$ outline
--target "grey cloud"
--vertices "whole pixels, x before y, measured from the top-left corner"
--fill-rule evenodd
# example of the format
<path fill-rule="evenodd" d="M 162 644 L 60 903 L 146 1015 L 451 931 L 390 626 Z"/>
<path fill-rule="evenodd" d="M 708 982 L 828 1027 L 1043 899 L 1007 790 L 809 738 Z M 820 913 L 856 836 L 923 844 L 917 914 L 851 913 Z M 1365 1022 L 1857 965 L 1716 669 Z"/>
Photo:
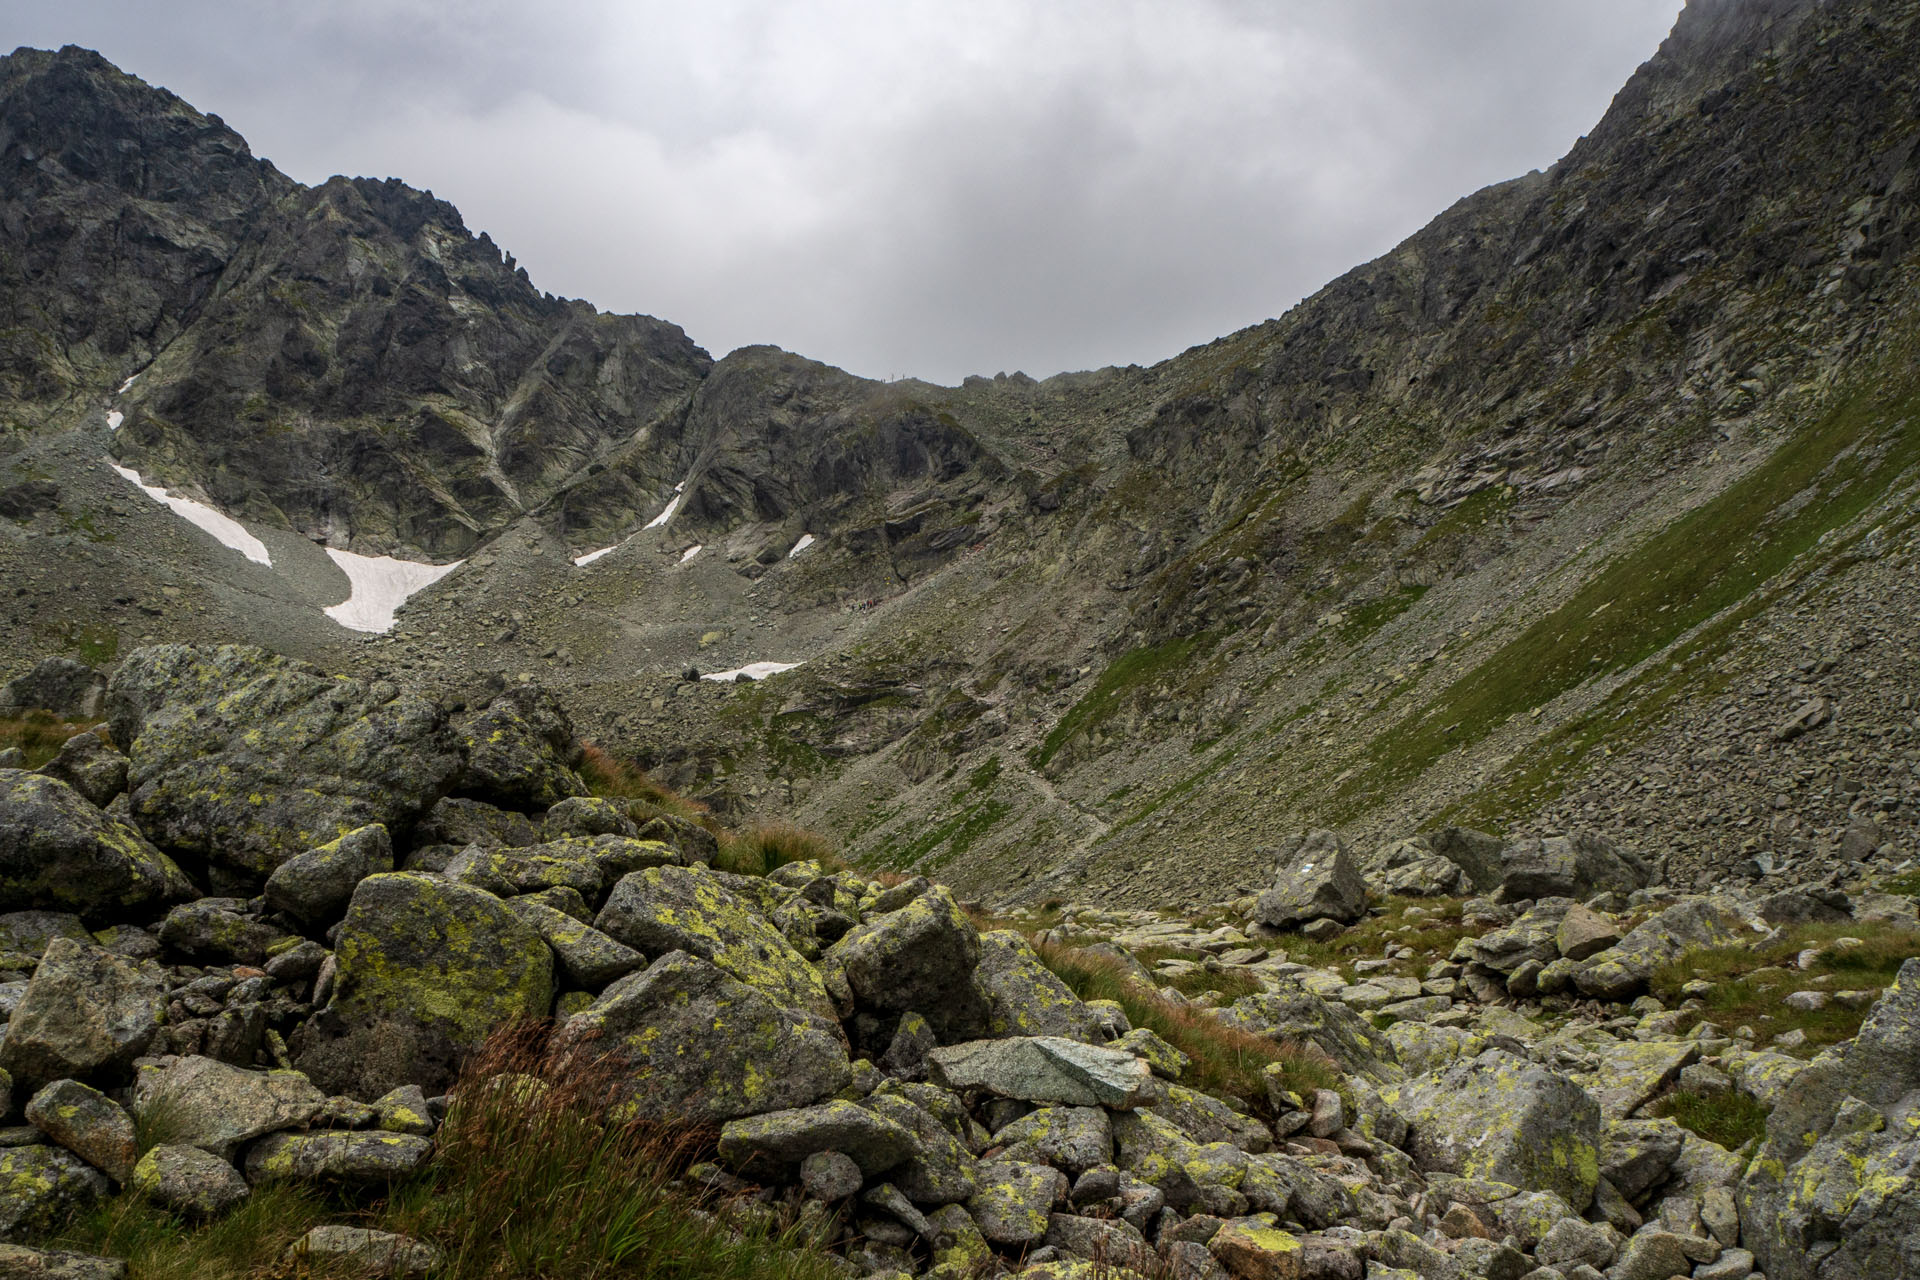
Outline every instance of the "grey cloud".
<path fill-rule="evenodd" d="M 766 340 L 871 375 L 910 374 L 941 380 L 1017 367 L 1033 373 L 1155 359 L 1277 314 L 1354 264 L 1384 251 L 1464 193 L 1553 161 L 1599 118 L 1609 98 L 1670 27 L 1681 0 L 1348 0 L 1335 4 L 1235 0 L 922 3 L 918 0 L 724 0 L 698 5 L 589 0 L 540 3 L 343 0 L 335 4 L 0 0 L 4 28 L 17 43 L 93 45 L 125 68 L 222 115 L 289 174 L 311 183 L 336 171 L 401 177 L 453 201 L 552 291 L 671 318 L 715 351 Z"/>

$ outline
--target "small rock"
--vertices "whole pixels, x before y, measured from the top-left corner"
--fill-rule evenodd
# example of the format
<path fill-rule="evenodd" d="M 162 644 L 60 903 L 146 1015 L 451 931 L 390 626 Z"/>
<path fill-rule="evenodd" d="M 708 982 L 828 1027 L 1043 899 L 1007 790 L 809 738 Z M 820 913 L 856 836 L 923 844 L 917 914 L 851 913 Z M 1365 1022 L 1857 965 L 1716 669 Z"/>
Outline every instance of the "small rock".
<path fill-rule="evenodd" d="M 49 1084 L 36 1093 L 25 1108 L 25 1118 L 57 1144 L 75 1153 L 122 1185 L 131 1175 L 138 1151 L 133 1121 L 124 1110 L 97 1090 L 70 1078 Z"/>
<path fill-rule="evenodd" d="M 442 1252 L 432 1245 L 406 1236 L 349 1226 L 329 1225 L 313 1228 L 290 1248 L 288 1258 L 318 1259 L 333 1263 L 346 1263 L 368 1277 L 396 1278 L 425 1276 L 442 1263 Z"/>
<path fill-rule="evenodd" d="M 0 1276 L 7 1280 L 126 1280 L 128 1267 L 125 1261 L 65 1251 L 45 1251 L 9 1243 L 0 1243 Z"/>
<path fill-rule="evenodd" d="M 131 1187 L 163 1209 L 202 1219 L 221 1215 L 251 1194 L 245 1180 L 229 1162 L 198 1147 L 164 1144 L 149 1149 L 132 1171 Z"/>
<path fill-rule="evenodd" d="M 801 1184 L 809 1196 L 822 1202 L 835 1203 L 857 1194 L 863 1184 L 863 1176 L 859 1167 L 849 1156 L 837 1151 L 820 1151 L 809 1155 L 801 1162 L 800 1173 Z"/>

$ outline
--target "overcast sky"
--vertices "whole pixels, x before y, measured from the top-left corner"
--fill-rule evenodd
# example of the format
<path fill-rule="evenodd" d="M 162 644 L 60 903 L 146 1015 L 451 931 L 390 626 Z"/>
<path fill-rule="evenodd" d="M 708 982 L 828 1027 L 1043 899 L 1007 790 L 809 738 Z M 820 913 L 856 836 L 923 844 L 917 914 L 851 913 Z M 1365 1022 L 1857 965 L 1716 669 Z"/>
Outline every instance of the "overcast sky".
<path fill-rule="evenodd" d="M 1463 194 L 1551 163 L 1598 120 L 1614 92 L 1665 37 L 1682 0 L 707 0 L 669 4 L 646 0 L 0 0 L 0 43 L 87 46 L 224 119 L 286 173 L 311 184 L 336 173 L 399 177 L 453 202 L 549 291 L 673 320 L 714 353 L 766 341 L 875 377 L 1052 372 L 1158 359 L 1277 314 L 1348 268 L 1388 249 Z"/>

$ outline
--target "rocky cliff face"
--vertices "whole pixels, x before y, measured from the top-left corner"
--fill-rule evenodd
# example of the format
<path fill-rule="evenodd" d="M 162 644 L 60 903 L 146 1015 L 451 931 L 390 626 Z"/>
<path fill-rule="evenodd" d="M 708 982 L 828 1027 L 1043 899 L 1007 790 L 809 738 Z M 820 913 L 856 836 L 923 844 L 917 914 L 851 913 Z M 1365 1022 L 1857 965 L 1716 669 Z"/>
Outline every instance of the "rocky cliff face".
<path fill-rule="evenodd" d="M 1346 275 L 1281 317 L 1153 366 L 1056 377 L 878 384 L 766 347 L 710 361 L 673 327 L 545 297 L 442 202 L 394 183 L 290 184 L 217 123 L 79 51 L 17 53 L 4 68 L 4 299 L 13 316 L 1 411 L 11 425 L 0 551 L 30 582 L 0 620 L 44 648 L 165 628 L 192 638 L 255 638 L 431 686 L 540 671 L 597 737 L 714 800 L 791 808 L 878 863 L 1038 897 L 1069 883 L 1199 899 L 1243 889 L 1269 833 L 1324 823 L 1380 839 L 1441 819 L 1519 830 L 1578 824 L 1672 848 L 1678 875 L 1852 873 L 1841 853 L 1911 857 L 1914 725 L 1896 690 L 1911 672 L 1916 296 L 1913 265 L 1920 5 L 1691 2 L 1666 43 L 1559 165 L 1466 198 L 1393 252 Z M 467 565 L 415 599 L 390 638 L 351 647 L 296 589 L 213 558 L 185 582 L 90 469 L 102 449 L 265 530 Z M 803 664 L 761 685 L 680 681 L 761 661 Z M 82 583 L 53 629 L 31 573 Z M 1797 733 L 1781 724 L 1821 700 L 1840 711 Z"/>

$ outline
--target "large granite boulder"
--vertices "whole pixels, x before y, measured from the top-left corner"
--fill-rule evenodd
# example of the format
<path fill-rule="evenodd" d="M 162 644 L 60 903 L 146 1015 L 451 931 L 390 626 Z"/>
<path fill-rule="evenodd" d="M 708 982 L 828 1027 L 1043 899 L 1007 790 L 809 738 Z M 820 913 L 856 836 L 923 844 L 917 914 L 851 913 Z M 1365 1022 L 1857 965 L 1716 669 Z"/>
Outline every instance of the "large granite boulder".
<path fill-rule="evenodd" d="M 397 872 L 371 876 L 356 888 L 336 943 L 337 972 L 332 1002 L 296 1034 L 295 1063 L 324 1090 L 370 1100 L 407 1083 L 438 1093 L 452 1081 L 463 1056 L 480 1045 L 494 1029 L 513 1019 L 545 1017 L 553 996 L 553 955 L 543 937 L 494 895 L 424 873 Z"/>
<path fill-rule="evenodd" d="M 673 951 L 643 970 L 614 982 L 597 1000 L 559 1026 L 552 1041 L 555 1054 L 575 1059 L 583 1071 L 598 1063 L 618 1071 L 639 1113 L 667 1120 L 717 1123 L 771 1111 L 808 1106 L 838 1093 L 852 1078 L 845 1044 L 814 1017 L 782 1006 L 704 958 Z"/>
<path fill-rule="evenodd" d="M 0 902 L 11 908 L 42 908 L 70 911 L 95 919 L 129 916 L 194 896 L 194 886 L 176 864 L 132 827 L 102 812 L 66 783 L 52 777 L 0 769 Z"/>
<path fill-rule="evenodd" d="M 1367 910 L 1366 886 L 1344 842 L 1336 833 L 1322 830 L 1300 835 L 1273 852 L 1276 865 L 1273 885 L 1259 896 L 1254 914 L 1255 921 L 1278 929 L 1325 918 L 1351 923 L 1361 918 Z"/>
<path fill-rule="evenodd" d="M 164 1133 L 169 1144 L 195 1147 L 229 1160 L 241 1146 L 268 1133 L 305 1126 L 324 1106 L 327 1098 L 301 1073 L 288 1070 L 264 1071 L 247 1070 L 200 1055 L 142 1061 L 134 1082 L 133 1115 L 152 1131 Z"/>
<path fill-rule="evenodd" d="M 655 866 L 620 878 L 594 924 L 606 936 L 652 957 L 679 950 L 707 960 L 785 1007 L 809 1011 L 831 1020 L 835 1010 L 820 974 L 772 923 L 732 894 L 715 874 L 701 867 Z"/>
<path fill-rule="evenodd" d="M 450 787 L 462 761 L 439 706 L 384 682 L 330 677 L 306 664 L 251 647 L 166 645 L 138 650 L 115 672 L 106 702 L 114 739 L 128 752 L 131 813 L 143 832 L 165 850 L 202 857 L 262 878 L 287 859 L 371 823 L 405 830 Z"/>
<path fill-rule="evenodd" d="M 165 974 L 157 965 L 123 958 L 98 946 L 59 936 L 51 941 L 11 1019 L 0 1047 L 0 1068 L 12 1076 L 16 1086 L 34 1087 L 60 1079 L 124 1074 L 151 1044 L 165 1017 Z"/>
<path fill-rule="evenodd" d="M 1097 1044 L 1103 1040 L 1099 1017 L 1041 962 L 1024 936 L 1009 929 L 980 934 L 980 958 L 975 972 L 980 989 L 985 993 L 989 1007 L 989 1031 L 992 1036 L 1059 1036 Z"/>
<path fill-rule="evenodd" d="M 1576 967 L 1571 980 L 1583 995 L 1608 1000 L 1623 1000 L 1642 990 L 1658 968 L 1696 949 L 1751 943 L 1770 934 L 1769 927 L 1739 903 L 1725 897 L 1707 897 L 1686 901 L 1664 910 L 1636 927 L 1615 945 L 1590 956 Z"/>
<path fill-rule="evenodd" d="M 927 1056 L 935 1082 L 953 1091 L 980 1090 L 1026 1102 L 1129 1109 L 1147 1103 L 1157 1097 L 1148 1063 L 1125 1051 L 1057 1037 L 1018 1037 L 968 1042 L 936 1048 Z"/>
<path fill-rule="evenodd" d="M 1508 900 L 1563 898 L 1584 899 L 1608 890 L 1623 895 L 1647 886 L 1655 870 L 1636 853 L 1589 832 L 1563 836 L 1519 840 L 1505 849 L 1501 857 L 1499 884 Z"/>
<path fill-rule="evenodd" d="M 1768 1119 L 1765 1140 L 1738 1187 L 1741 1239 L 1771 1280 L 1833 1280 L 1920 1275 L 1920 1097 L 1920 958 L 1907 960 L 1854 1039 L 1824 1051 L 1788 1084 Z"/>
<path fill-rule="evenodd" d="M 885 1013 L 920 1012 L 944 1043 L 986 1034 L 991 1016 L 988 1001 L 975 976 L 982 952 L 979 933 L 944 886 L 932 886 L 897 909 L 876 915 L 843 936 L 823 957 L 822 966 L 840 971 L 860 1006 Z"/>
<path fill-rule="evenodd" d="M 582 750 L 564 711 L 549 693 L 530 685 L 500 693 L 485 709 L 460 722 L 457 733 L 466 758 L 453 787 L 457 794 L 511 809 L 542 814 L 568 798 L 587 795 L 588 788 L 572 766 L 578 762 Z"/>
<path fill-rule="evenodd" d="M 1554 1192 L 1581 1211 L 1592 1201 L 1598 1179 L 1601 1115 L 1599 1104 L 1580 1086 L 1556 1072 L 1499 1049 L 1491 1049 L 1440 1073 L 1381 1093 L 1410 1123 L 1407 1148 L 1421 1172 L 1440 1172 L 1511 1184 L 1522 1189 Z"/>
<path fill-rule="evenodd" d="M 359 883 L 370 876 L 394 870 L 392 841 L 385 826 L 373 823 L 346 833 L 333 840 L 289 858 L 274 869 L 266 881 L 264 895 L 269 906 L 311 923 L 330 921 L 343 912 Z"/>
<path fill-rule="evenodd" d="M 59 655 L 41 658 L 32 669 L 0 686 L 0 716 L 16 716 L 33 711 L 45 711 L 68 720 L 90 720 L 99 715 L 107 681 L 104 676 L 82 663 Z"/>

